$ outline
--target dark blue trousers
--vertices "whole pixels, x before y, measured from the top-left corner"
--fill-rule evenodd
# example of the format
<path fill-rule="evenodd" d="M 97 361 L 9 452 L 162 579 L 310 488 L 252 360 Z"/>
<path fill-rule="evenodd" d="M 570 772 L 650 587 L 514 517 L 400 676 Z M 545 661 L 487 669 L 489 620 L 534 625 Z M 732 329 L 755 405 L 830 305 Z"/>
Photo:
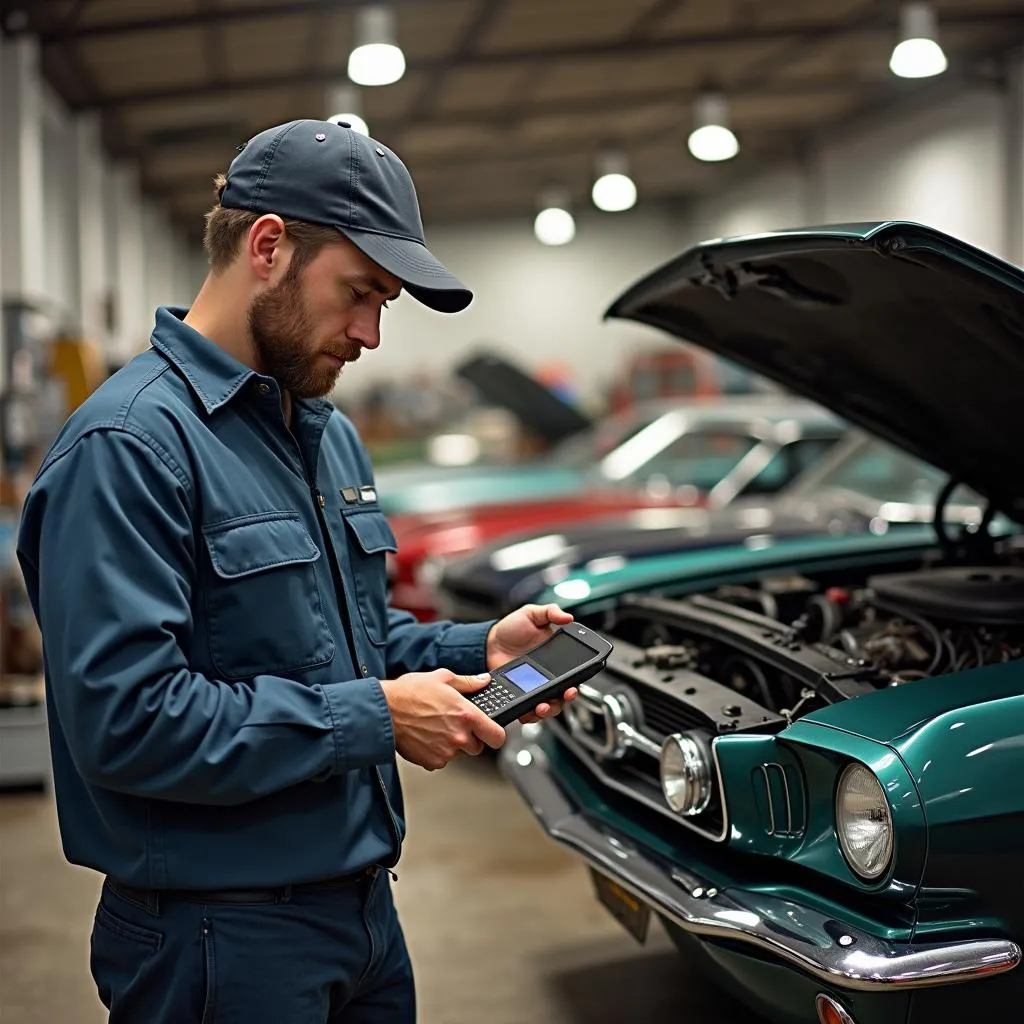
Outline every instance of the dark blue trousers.
<path fill-rule="evenodd" d="M 243 903 L 223 903 L 122 893 L 105 884 L 95 918 L 91 942 L 91 968 L 102 1002 L 109 1010 L 111 1024 L 414 1024 L 415 998 L 411 963 L 392 900 L 390 877 L 382 870 L 374 876 L 331 889 L 300 890 Z"/>

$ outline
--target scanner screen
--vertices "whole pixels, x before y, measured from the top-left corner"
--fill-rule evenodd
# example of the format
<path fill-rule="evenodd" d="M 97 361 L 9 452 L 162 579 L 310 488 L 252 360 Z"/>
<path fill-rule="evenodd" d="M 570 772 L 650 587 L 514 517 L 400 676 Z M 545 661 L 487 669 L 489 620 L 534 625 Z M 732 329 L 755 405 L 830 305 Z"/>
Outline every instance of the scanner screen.
<path fill-rule="evenodd" d="M 548 681 L 548 677 L 544 675 L 533 666 L 527 663 L 523 663 L 508 670 L 503 670 L 504 675 L 524 692 L 530 692 Z"/>

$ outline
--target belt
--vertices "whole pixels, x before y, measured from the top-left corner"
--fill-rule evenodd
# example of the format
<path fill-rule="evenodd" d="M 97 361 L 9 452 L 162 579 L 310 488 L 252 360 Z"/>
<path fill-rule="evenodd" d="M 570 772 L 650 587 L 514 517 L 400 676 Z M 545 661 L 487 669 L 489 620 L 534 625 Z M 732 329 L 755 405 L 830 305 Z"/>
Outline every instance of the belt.
<path fill-rule="evenodd" d="M 374 865 L 350 874 L 326 879 L 276 887 L 208 890 L 202 889 L 147 889 L 128 885 L 108 876 L 104 882 L 111 892 L 152 912 L 158 912 L 160 902 L 177 901 L 200 903 L 218 903 L 251 904 L 288 902 L 295 893 L 340 890 L 374 878 L 384 868 Z"/>

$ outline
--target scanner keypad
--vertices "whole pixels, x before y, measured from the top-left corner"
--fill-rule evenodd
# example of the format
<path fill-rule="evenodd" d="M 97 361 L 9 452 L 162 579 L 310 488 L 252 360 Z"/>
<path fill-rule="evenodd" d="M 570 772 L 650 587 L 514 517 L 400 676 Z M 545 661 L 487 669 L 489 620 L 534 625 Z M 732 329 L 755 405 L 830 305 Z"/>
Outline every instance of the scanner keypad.
<path fill-rule="evenodd" d="M 499 682 L 493 680 L 490 684 L 475 694 L 469 696 L 469 700 L 490 716 L 498 712 L 518 698 L 519 695 L 510 690 Z"/>

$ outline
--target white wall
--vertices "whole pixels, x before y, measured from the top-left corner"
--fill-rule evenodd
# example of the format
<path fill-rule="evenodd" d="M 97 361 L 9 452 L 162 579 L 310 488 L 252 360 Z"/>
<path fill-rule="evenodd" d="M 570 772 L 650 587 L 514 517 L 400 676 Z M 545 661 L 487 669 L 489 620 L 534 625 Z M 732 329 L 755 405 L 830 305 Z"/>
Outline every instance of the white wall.
<path fill-rule="evenodd" d="M 812 210 L 812 189 L 804 168 L 787 164 L 769 170 L 757 178 L 748 180 L 722 194 L 695 205 L 689 212 L 685 229 L 685 245 L 718 237 L 745 234 L 754 234 L 808 223 L 815 219 Z"/>
<path fill-rule="evenodd" d="M 663 335 L 645 328 L 601 320 L 606 307 L 622 290 L 658 262 L 675 254 L 681 247 L 681 223 L 673 213 L 651 208 L 619 215 L 579 215 L 575 242 L 563 247 L 546 247 L 535 241 L 530 218 L 487 225 L 427 228 L 427 242 L 433 252 L 476 293 L 473 302 L 465 312 L 450 316 L 434 313 L 405 295 L 383 314 L 382 347 L 366 356 L 341 387 L 361 388 L 374 380 L 420 369 L 441 372 L 470 351 L 483 346 L 502 352 L 529 369 L 559 361 L 577 367 L 576 383 L 585 399 L 608 383 L 628 351 L 666 345 Z"/>
<path fill-rule="evenodd" d="M 136 168 L 129 163 L 114 167 L 101 145 L 96 117 L 72 115 L 39 74 L 37 41 L 27 37 L 0 43 L 0 201 L 0 290 L 6 298 L 41 300 L 56 311 L 59 324 L 97 341 L 111 361 L 122 361 L 147 345 L 156 304 L 188 304 L 194 258 L 159 207 L 141 195 Z M 104 304 L 111 293 L 114 297 L 115 331 L 107 330 Z"/>
<path fill-rule="evenodd" d="M 890 219 L 907 219 L 926 223 L 1007 258 L 1013 258 L 1007 214 L 1006 107 L 1005 98 L 993 90 L 972 92 L 911 110 L 892 109 L 874 125 L 840 133 L 809 154 L 803 165 L 775 168 L 749 178 L 724 193 L 699 204 L 691 211 L 690 240 L 748 233 L 812 223 L 834 223 Z"/>

